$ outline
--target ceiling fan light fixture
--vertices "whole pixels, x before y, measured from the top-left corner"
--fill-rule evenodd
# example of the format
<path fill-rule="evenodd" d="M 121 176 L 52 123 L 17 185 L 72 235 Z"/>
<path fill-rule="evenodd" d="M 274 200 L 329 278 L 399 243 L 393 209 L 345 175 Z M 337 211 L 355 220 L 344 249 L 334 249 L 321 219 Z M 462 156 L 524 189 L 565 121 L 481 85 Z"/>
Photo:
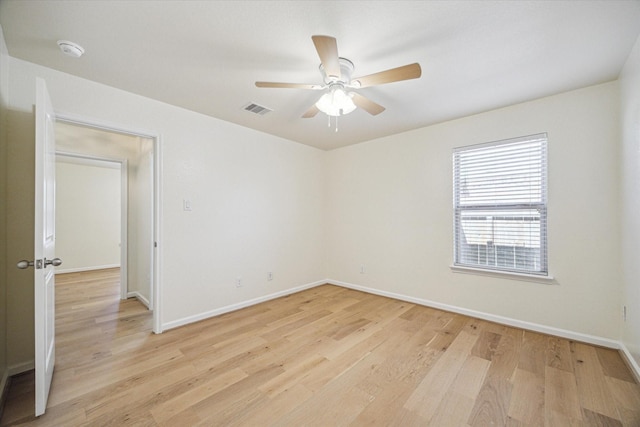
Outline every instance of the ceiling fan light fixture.
<path fill-rule="evenodd" d="M 324 94 L 315 104 L 318 109 L 329 116 L 333 116 L 335 117 L 348 114 L 355 110 L 356 106 L 353 101 L 351 93 L 347 93 L 341 88 L 334 88 L 329 92 Z"/>
<path fill-rule="evenodd" d="M 336 39 L 330 36 L 314 35 L 312 39 L 320 60 L 319 69 L 325 85 L 256 81 L 255 86 L 263 88 L 288 88 L 318 90 L 328 89 L 328 91 L 300 117 L 305 118 L 313 118 L 320 112 L 326 113 L 331 125 L 331 117 L 335 117 L 336 128 L 337 132 L 337 118 L 342 115 L 346 115 L 359 108 L 374 116 L 386 111 L 383 106 L 358 93 L 358 89 L 362 88 L 419 78 L 421 74 L 421 66 L 416 63 L 390 69 L 352 79 L 354 65 L 350 60 L 338 56 L 338 51 Z M 350 92 L 345 91 L 354 89 Z"/>

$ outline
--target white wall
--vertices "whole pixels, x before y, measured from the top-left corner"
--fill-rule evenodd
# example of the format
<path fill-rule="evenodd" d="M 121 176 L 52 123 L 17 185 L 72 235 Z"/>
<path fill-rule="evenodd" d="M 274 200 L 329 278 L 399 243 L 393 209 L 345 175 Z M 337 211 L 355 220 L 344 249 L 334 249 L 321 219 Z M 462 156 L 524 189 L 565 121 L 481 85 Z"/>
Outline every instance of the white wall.
<path fill-rule="evenodd" d="M 58 156 L 56 164 L 56 256 L 63 260 L 63 265 L 55 269 L 58 272 L 79 271 L 119 266 L 121 253 L 120 245 L 121 199 L 121 172 L 119 163 L 114 163 L 118 168 L 78 163 L 77 159 L 71 162 L 67 158 Z"/>
<path fill-rule="evenodd" d="M 623 281 L 623 303 L 627 308 L 627 320 L 622 325 L 622 341 L 633 356 L 637 364 L 640 365 L 640 224 L 639 216 L 640 208 L 640 38 L 639 38 L 620 76 L 621 102 L 622 107 L 621 116 L 622 138 L 621 168 L 622 174 L 622 231 Z"/>
<path fill-rule="evenodd" d="M 8 113 L 9 79 L 9 58 L 7 49 L 3 34 L 2 27 L 0 27 L 0 394 L 4 389 L 8 374 L 6 353 L 7 335 L 7 314 L 6 310 L 7 306 L 6 294 L 7 288 L 7 276 L 6 272 L 9 264 L 6 254 L 6 223 L 6 199 L 7 195 L 6 191 L 7 173 L 7 135 Z"/>
<path fill-rule="evenodd" d="M 324 226 L 324 152 L 279 138 L 19 60 L 10 57 L 10 106 L 16 113 L 9 130 L 12 135 L 8 175 L 11 183 L 9 212 L 11 257 L 29 257 L 33 252 L 33 106 L 35 98 L 35 76 L 41 76 L 46 80 L 56 111 L 159 134 L 162 160 L 161 231 L 159 267 L 162 279 L 161 322 L 170 325 L 235 304 L 315 282 L 324 279 L 322 239 Z M 11 271 L 9 321 L 12 326 L 8 342 L 11 361 L 20 362 L 33 358 L 32 274 Z M 184 198 L 192 200 L 193 210 L 185 213 L 182 208 Z M 242 276 L 243 287 L 236 289 L 235 280 Z M 273 281 L 267 281 L 268 270 L 274 273 Z"/>
<path fill-rule="evenodd" d="M 153 140 L 145 138 L 138 138 L 139 140 L 136 146 L 135 158 L 129 162 L 129 176 L 128 185 L 129 189 L 128 208 L 129 212 L 128 237 L 128 290 L 131 295 L 136 295 L 148 305 L 152 302 L 151 298 L 152 284 L 152 271 L 153 211 Z"/>
<path fill-rule="evenodd" d="M 328 188 L 327 239 L 328 277 L 336 281 L 532 323 L 610 339 L 618 339 L 620 300 L 618 141 L 618 85 L 612 82 L 533 101 L 328 152 Z M 556 281 L 549 284 L 452 272 L 452 149 L 456 147 L 533 134 L 548 132 L 549 192 L 548 215 L 549 268 Z M 360 273 L 360 265 L 365 265 L 365 274 Z"/>

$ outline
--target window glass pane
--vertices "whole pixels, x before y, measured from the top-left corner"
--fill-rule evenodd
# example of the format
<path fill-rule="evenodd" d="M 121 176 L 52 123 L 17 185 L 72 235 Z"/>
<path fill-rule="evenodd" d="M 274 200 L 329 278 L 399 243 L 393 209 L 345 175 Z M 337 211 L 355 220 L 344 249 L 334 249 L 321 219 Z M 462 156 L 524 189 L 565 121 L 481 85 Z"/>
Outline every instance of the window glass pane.
<path fill-rule="evenodd" d="M 498 267 L 509 270 L 526 270 L 541 271 L 542 230 L 540 213 L 535 209 L 527 210 L 483 211 L 460 211 L 460 227 L 458 241 L 459 262 L 463 264 L 494 267 Z"/>

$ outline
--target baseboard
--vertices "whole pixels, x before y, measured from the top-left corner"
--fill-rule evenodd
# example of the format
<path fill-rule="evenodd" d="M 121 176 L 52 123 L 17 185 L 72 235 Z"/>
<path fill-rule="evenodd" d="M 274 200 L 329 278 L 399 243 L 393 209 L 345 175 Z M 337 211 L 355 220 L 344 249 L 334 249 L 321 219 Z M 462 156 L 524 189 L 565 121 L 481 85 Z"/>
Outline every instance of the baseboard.
<path fill-rule="evenodd" d="M 148 299 L 138 292 L 134 291 L 135 292 L 128 292 L 127 294 L 127 298 L 134 298 L 138 299 L 141 303 L 147 307 L 147 309 L 150 309 L 150 303 Z"/>
<path fill-rule="evenodd" d="M 330 280 L 326 281 L 331 284 L 365 292 L 409 302 L 442 310 L 456 313 L 497 323 L 546 334 L 605 347 L 616 349 L 620 349 L 622 344 L 618 341 L 548 326 L 478 311 L 472 310 L 428 300 L 395 293 L 380 290 L 344 282 Z"/>
<path fill-rule="evenodd" d="M 162 331 L 165 331 L 196 322 L 251 306 L 277 298 L 289 295 L 327 283 L 327 280 L 321 280 L 274 293 L 238 303 L 226 306 L 213 310 L 165 323 L 162 326 Z"/>
<path fill-rule="evenodd" d="M 18 375 L 32 370 L 35 369 L 35 365 L 34 360 L 29 361 L 18 364 L 12 365 L 7 368 L 7 375 L 10 377 Z"/>
<path fill-rule="evenodd" d="M 634 375 L 637 382 L 640 384 L 640 366 L 627 347 L 622 341 L 620 344 L 620 352 L 624 360 Z"/>
<path fill-rule="evenodd" d="M 95 266 L 82 267 L 63 269 L 56 268 L 55 274 L 60 274 L 80 272 L 98 270 L 114 268 L 119 268 L 121 264 L 111 264 L 107 265 Z"/>

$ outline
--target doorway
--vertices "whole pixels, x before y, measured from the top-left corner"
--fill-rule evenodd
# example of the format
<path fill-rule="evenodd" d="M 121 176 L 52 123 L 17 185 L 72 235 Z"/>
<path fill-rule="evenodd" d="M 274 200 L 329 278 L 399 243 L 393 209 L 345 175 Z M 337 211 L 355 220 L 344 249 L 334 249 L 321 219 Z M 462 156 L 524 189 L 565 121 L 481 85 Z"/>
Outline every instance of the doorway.
<path fill-rule="evenodd" d="M 105 245 L 118 245 L 119 258 L 114 264 L 110 261 L 94 261 L 92 266 L 109 268 L 119 264 L 121 280 L 121 299 L 135 297 L 153 312 L 153 331 L 157 333 L 161 332 L 159 325 L 156 261 L 157 237 L 157 196 L 158 192 L 157 173 L 157 137 L 118 129 L 58 116 L 56 122 L 56 150 L 58 158 L 75 167 L 95 170 L 102 169 L 103 173 L 107 169 L 120 174 L 120 199 L 119 214 L 114 211 L 113 206 L 104 206 L 104 209 L 119 217 L 119 235 L 105 241 Z M 70 263 L 67 270 L 61 265 L 60 272 L 84 271 L 91 270 L 91 265 L 74 265 Z M 94 203 L 101 203 L 99 195 L 86 198 Z M 90 242 L 104 251 L 108 248 L 101 247 L 101 242 Z M 99 188 L 95 188 L 96 194 L 103 191 Z M 112 248 L 109 256 L 114 257 Z M 94 212 L 102 209 L 94 207 Z"/>
<path fill-rule="evenodd" d="M 116 268 L 120 269 L 120 298 L 125 299 L 133 295 L 128 295 L 127 253 L 128 243 L 128 161 L 124 160 L 117 160 L 56 150 L 56 251 L 64 261 L 63 265 L 55 270 L 57 274 Z M 68 137 L 68 129 L 61 140 L 63 146 Z M 149 303 L 145 298 L 140 301 L 148 307 Z"/>

